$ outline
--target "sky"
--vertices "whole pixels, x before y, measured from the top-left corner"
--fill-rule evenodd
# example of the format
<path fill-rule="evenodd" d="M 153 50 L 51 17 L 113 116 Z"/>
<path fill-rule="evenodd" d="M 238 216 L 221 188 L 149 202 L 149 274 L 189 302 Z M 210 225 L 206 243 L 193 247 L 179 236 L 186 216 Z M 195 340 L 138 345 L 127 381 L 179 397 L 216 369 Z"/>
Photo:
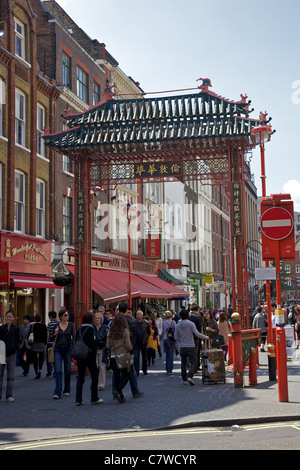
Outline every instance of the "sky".
<path fill-rule="evenodd" d="M 155 92 L 191 88 L 199 85 L 198 78 L 210 78 L 213 92 L 232 100 L 239 101 L 241 94 L 247 94 L 254 110 L 250 118 L 258 118 L 261 111 L 272 117 L 271 125 L 275 132 L 265 148 L 266 182 L 267 195 L 282 193 L 290 193 L 294 202 L 294 210 L 300 212 L 300 34 L 299 30 L 300 0 L 266 0 L 259 2 L 240 0 L 128 0 L 84 0 L 84 9 L 82 0 L 56 0 L 71 17 L 90 37 L 106 44 L 106 48 L 117 61 L 123 72 L 137 81 L 145 92 Z M 254 175 L 258 196 L 261 196 L 261 167 L 260 152 L 258 148 L 253 151 L 251 170 Z"/>

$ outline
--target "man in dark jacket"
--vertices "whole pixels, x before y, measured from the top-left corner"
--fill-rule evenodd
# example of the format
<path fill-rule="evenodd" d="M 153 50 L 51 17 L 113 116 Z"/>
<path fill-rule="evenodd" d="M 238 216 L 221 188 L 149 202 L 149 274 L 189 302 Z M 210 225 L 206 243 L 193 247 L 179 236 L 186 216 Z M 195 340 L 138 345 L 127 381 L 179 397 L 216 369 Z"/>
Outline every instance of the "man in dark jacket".
<path fill-rule="evenodd" d="M 133 323 L 131 328 L 132 336 L 131 334 L 133 348 L 134 352 L 134 364 L 137 375 L 139 376 L 140 364 L 140 352 L 142 355 L 142 368 L 144 375 L 148 375 L 147 368 L 147 351 L 148 339 L 150 335 L 150 327 L 147 321 L 143 319 L 143 313 L 140 309 L 136 313 L 136 322 Z"/>
<path fill-rule="evenodd" d="M 199 305 L 195 304 L 193 304 L 190 309 L 190 311 L 189 320 L 193 322 L 195 324 L 197 331 L 201 333 L 202 331 L 202 326 L 203 320 L 201 315 L 200 314 L 200 309 Z M 196 362 L 197 368 L 199 371 L 200 367 L 201 344 L 201 340 L 195 336 L 194 336 L 196 355 Z"/>
<path fill-rule="evenodd" d="M 2 397 L 2 389 L 5 366 L 7 369 L 7 376 L 6 399 L 10 402 L 14 402 L 13 393 L 14 378 L 16 362 L 16 352 L 20 345 L 20 331 L 18 326 L 14 324 L 15 317 L 15 313 L 10 310 L 6 312 L 5 319 L 5 324 L 0 327 L 0 340 L 5 343 L 6 355 L 6 364 L 0 364 L 0 401 Z"/>

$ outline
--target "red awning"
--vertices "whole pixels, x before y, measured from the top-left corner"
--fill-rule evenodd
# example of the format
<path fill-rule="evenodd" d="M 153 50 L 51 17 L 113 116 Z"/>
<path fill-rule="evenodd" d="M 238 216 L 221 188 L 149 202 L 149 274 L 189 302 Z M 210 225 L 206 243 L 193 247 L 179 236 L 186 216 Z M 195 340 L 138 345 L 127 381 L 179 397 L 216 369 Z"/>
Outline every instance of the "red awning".
<path fill-rule="evenodd" d="M 162 289 L 154 284 L 149 282 L 140 275 L 134 274 L 132 276 L 132 285 L 134 289 L 139 289 L 140 291 L 140 297 L 143 298 L 151 298 L 155 299 L 162 298 L 171 298 L 171 295 L 164 289 Z"/>
<path fill-rule="evenodd" d="M 139 277 L 148 283 L 153 285 L 157 288 L 166 293 L 169 296 L 166 298 L 170 298 L 174 299 L 178 298 L 189 297 L 189 293 L 184 290 L 165 281 L 153 275 L 140 274 L 136 274 L 137 277 Z"/>
<path fill-rule="evenodd" d="M 116 301 L 128 300 L 129 280 L 128 272 L 112 270 L 110 269 L 102 269 L 92 268 L 92 278 L 91 282 L 92 286 L 92 290 L 96 293 L 103 299 L 104 303 L 110 303 Z M 132 297 L 159 299 L 171 299 L 179 293 L 181 297 L 189 296 L 185 292 L 161 280 L 155 276 L 149 276 L 132 273 Z M 67 266 L 71 273 L 74 274 L 74 266 Z"/>
<path fill-rule="evenodd" d="M 10 276 L 11 282 L 15 288 L 24 288 L 22 289 L 30 288 L 41 288 L 58 289 L 62 289 L 62 287 L 56 286 L 53 282 L 52 278 L 50 277 L 43 276 L 39 276 L 15 275 L 14 274 Z"/>
<path fill-rule="evenodd" d="M 128 273 L 119 271 L 109 270 L 96 269 L 92 269 L 92 278 L 91 282 L 92 286 L 92 290 L 102 297 L 105 303 L 109 303 L 115 301 L 128 300 L 129 280 Z M 140 297 L 140 290 L 137 290 L 133 284 L 132 287 L 132 297 Z"/>
<path fill-rule="evenodd" d="M 128 299 L 128 284 L 129 280 L 128 273 L 119 271 L 106 269 L 107 270 L 93 268 L 92 273 L 91 286 L 93 291 L 101 297 L 104 301 L 104 303 L 110 303 L 116 301 L 122 301 Z M 132 288 L 132 297 L 140 297 L 140 290 L 136 291 L 135 288 Z M 67 267 L 72 274 L 74 274 L 74 266 L 68 266 Z"/>

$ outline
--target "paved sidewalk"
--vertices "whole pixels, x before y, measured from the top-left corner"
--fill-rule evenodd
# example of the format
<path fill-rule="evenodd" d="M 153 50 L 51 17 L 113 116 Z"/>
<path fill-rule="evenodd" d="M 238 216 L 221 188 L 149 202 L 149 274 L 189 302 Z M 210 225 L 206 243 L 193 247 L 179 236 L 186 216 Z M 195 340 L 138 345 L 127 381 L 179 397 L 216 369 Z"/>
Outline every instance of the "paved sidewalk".
<path fill-rule="evenodd" d="M 300 420 L 300 362 L 288 361 L 288 377 L 289 403 L 279 403 L 277 382 L 270 382 L 269 378 L 266 353 L 260 353 L 260 367 L 258 371 L 258 386 L 248 387 L 248 372 L 244 373 L 244 389 L 235 389 L 233 382 L 233 372 L 228 370 L 226 384 L 203 385 L 201 375 L 195 375 L 196 386 L 183 385 L 180 376 L 180 361 L 175 359 L 174 376 L 166 376 L 164 356 L 156 361 L 156 365 L 149 368 L 149 375 L 143 377 L 142 373 L 138 379 L 140 390 L 147 392 L 144 397 L 132 399 L 129 383 L 125 389 L 126 403 L 120 404 L 112 399 L 111 388 L 112 373 L 108 372 L 106 390 L 98 393 L 105 403 L 98 405 L 90 405 L 90 396 L 89 377 L 86 377 L 84 388 L 84 407 L 75 407 L 75 395 L 76 377 L 72 375 L 72 386 L 71 395 L 56 401 L 52 399 L 54 387 L 54 379 L 45 377 L 45 367 L 40 380 L 34 380 L 34 374 L 32 369 L 28 377 L 23 377 L 21 368 L 17 367 L 15 385 L 15 403 L 9 403 L 4 400 L 0 402 L 1 427 L 0 432 L 0 444 L 11 442 L 88 434 L 169 428 L 179 426 L 223 426 L 256 422 L 292 420 Z"/>

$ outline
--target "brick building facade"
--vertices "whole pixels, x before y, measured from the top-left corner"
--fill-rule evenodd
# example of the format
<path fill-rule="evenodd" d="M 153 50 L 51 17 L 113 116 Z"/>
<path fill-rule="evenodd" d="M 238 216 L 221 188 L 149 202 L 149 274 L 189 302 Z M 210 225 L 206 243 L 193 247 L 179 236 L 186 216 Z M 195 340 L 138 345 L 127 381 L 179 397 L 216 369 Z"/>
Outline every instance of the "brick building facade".
<path fill-rule="evenodd" d="M 56 103 L 59 95 L 55 82 L 47 77 L 40 71 L 37 61 L 37 16 L 28 0 L 3 0 L 1 4 L 0 31 L 0 146 L 1 220 L 1 262 L 10 262 L 10 288 L 4 289 L 1 298 L 1 317 L 8 307 L 15 308 L 20 324 L 25 313 L 44 313 L 49 304 L 49 298 L 44 287 L 47 281 L 54 286 L 50 278 L 43 281 L 42 277 L 51 276 L 51 248 L 49 253 L 51 234 L 51 215 L 52 185 L 51 158 L 49 150 L 45 147 L 42 138 L 44 128 L 53 126 Z M 29 272 L 33 276 L 22 279 L 15 277 Z"/>

